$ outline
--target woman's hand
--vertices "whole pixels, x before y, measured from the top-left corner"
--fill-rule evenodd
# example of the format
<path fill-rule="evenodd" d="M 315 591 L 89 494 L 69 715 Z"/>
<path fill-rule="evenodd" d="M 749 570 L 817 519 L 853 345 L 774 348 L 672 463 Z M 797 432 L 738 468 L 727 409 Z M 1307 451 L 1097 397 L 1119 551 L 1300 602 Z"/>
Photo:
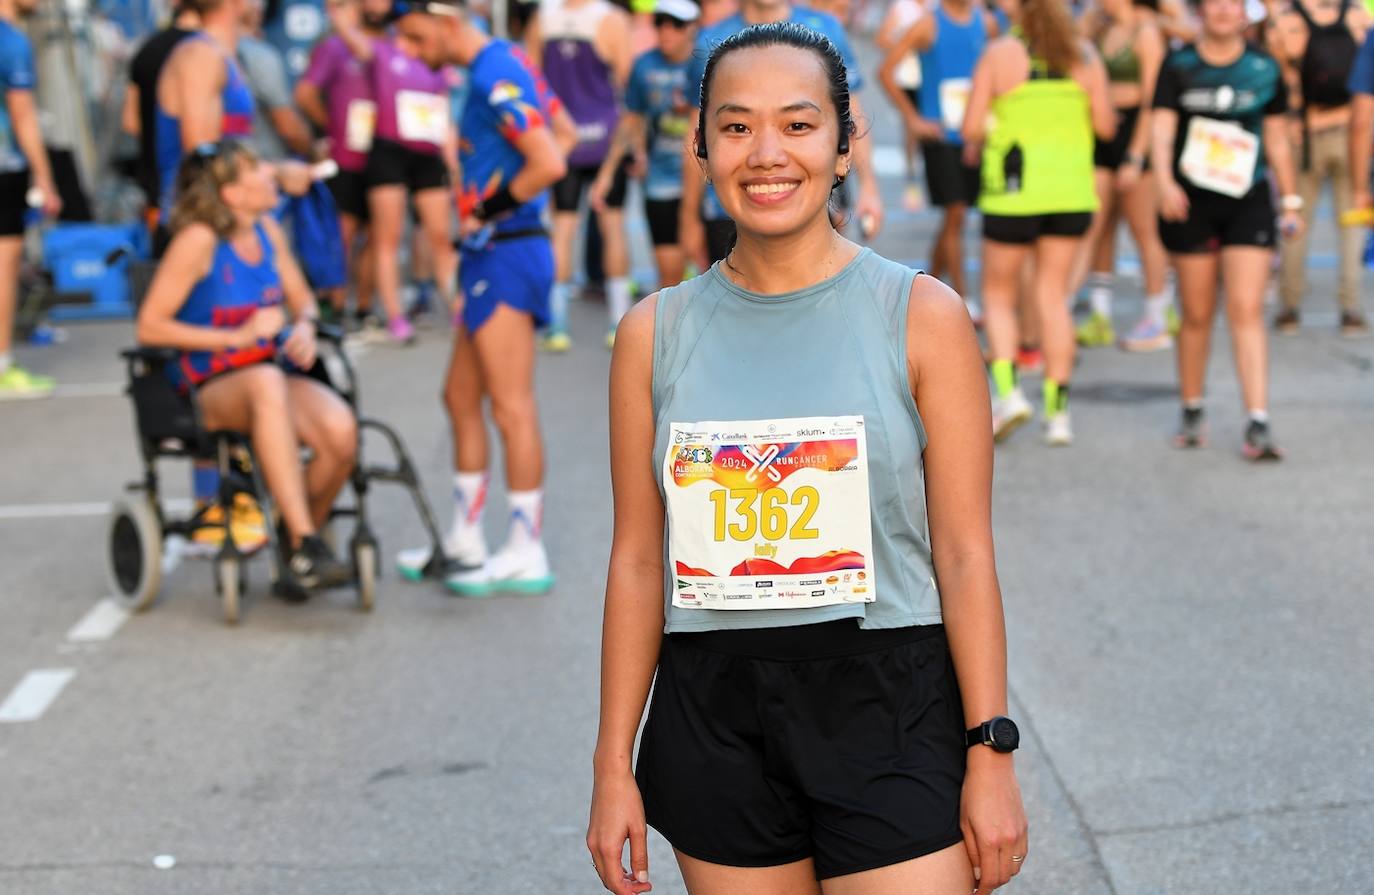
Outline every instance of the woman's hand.
<path fill-rule="evenodd" d="M 1180 222 L 1185 221 L 1189 213 L 1189 201 L 1187 195 L 1181 186 L 1173 178 L 1166 175 L 1158 183 L 1159 215 L 1167 221 Z"/>
<path fill-rule="evenodd" d="M 904 126 L 911 135 L 924 142 L 942 142 L 945 138 L 944 129 L 934 121 L 914 113 L 907 113 L 904 117 Z"/>
<path fill-rule="evenodd" d="M 1142 163 L 1138 156 L 1129 156 L 1117 170 L 1115 176 L 1115 189 L 1120 194 L 1126 194 L 1132 191 L 1139 181 L 1142 174 Z"/>
<path fill-rule="evenodd" d="M 1280 232 L 1285 239 L 1295 239 L 1301 236 L 1305 228 L 1305 222 L 1300 211 L 1292 210 L 1280 211 L 1278 220 Z"/>
<path fill-rule="evenodd" d="M 627 769 L 613 774 L 598 773 L 595 780 L 587 839 L 587 843 L 596 870 L 607 891 L 620 895 L 636 895 L 652 890 L 648 874 L 647 827 L 641 795 L 634 777 Z M 624 845 L 629 840 L 631 868 L 628 872 L 622 864 Z"/>
<path fill-rule="evenodd" d="M 303 371 L 308 371 L 314 366 L 317 355 L 317 337 L 315 321 L 311 318 L 305 318 L 294 322 L 289 336 L 282 347 L 284 354 L 296 367 Z"/>
<path fill-rule="evenodd" d="M 279 304 L 257 308 L 250 318 L 235 330 L 234 348 L 249 347 L 260 342 L 274 339 L 284 327 L 286 320 L 283 309 Z"/>
<path fill-rule="evenodd" d="M 1020 871 L 1027 854 L 1028 838 L 1027 823 L 1011 756 L 994 752 L 987 746 L 974 746 L 969 751 L 969 758 L 961 798 L 961 825 L 965 845 L 974 868 L 977 894 L 983 895 L 1006 883 Z"/>

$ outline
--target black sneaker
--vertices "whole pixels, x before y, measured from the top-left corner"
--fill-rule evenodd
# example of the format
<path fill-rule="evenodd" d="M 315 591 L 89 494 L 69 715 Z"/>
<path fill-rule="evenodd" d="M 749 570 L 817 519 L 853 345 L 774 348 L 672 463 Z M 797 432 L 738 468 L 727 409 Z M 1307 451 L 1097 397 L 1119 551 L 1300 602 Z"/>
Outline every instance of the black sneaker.
<path fill-rule="evenodd" d="M 1362 337 L 1369 333 L 1369 325 L 1364 315 L 1356 311 L 1345 311 L 1341 313 L 1339 328 L 1341 336 L 1352 338 Z"/>
<path fill-rule="evenodd" d="M 1253 462 L 1268 461 L 1276 461 L 1282 459 L 1283 453 L 1275 444 L 1270 431 L 1268 423 L 1252 419 L 1247 427 L 1242 447 L 1242 453 L 1245 458 Z"/>
<path fill-rule="evenodd" d="M 1278 334 L 1291 335 L 1298 333 L 1300 326 L 1300 316 L 1297 309 L 1285 308 L 1276 315 L 1273 322 L 1273 328 Z"/>
<path fill-rule="evenodd" d="M 1182 412 L 1180 427 L 1174 442 L 1177 448 L 1198 448 L 1206 445 L 1206 427 L 1203 409 L 1185 407 Z"/>
<path fill-rule="evenodd" d="M 352 581 L 352 569 L 350 565 L 337 559 L 322 540 L 315 534 L 303 539 L 300 547 L 292 553 L 288 565 L 290 572 L 300 586 L 307 589 L 327 589 L 344 585 Z"/>

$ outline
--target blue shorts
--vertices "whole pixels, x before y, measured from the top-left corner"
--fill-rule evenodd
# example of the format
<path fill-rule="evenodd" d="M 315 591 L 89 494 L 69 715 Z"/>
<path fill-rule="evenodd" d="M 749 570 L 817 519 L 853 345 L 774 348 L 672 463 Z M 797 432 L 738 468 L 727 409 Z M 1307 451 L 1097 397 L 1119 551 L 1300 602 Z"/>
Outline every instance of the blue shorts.
<path fill-rule="evenodd" d="M 550 323 L 550 293 L 554 278 L 554 262 L 550 241 L 545 235 L 532 235 L 506 240 L 493 240 L 481 249 L 462 247 L 459 277 L 459 284 L 463 299 L 458 321 L 472 334 L 490 318 L 499 303 L 532 315 L 537 329 Z"/>

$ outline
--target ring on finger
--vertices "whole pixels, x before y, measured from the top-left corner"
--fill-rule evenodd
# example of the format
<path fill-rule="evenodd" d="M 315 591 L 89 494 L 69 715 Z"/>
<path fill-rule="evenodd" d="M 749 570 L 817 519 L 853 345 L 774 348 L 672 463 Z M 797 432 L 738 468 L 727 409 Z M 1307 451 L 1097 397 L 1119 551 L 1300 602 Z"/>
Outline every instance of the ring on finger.
<path fill-rule="evenodd" d="M 1011 855 L 1010 859 L 1012 862 L 1019 863 L 1025 860 L 1025 855 L 1018 856 L 1016 855 Z"/>

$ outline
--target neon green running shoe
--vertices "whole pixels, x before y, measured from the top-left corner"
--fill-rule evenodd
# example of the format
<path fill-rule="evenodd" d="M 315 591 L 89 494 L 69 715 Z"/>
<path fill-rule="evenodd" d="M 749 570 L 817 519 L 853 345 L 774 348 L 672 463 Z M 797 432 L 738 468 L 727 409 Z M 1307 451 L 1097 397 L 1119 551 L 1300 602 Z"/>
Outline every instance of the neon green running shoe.
<path fill-rule="evenodd" d="M 545 353 L 566 353 L 572 349 L 572 341 L 567 332 L 560 330 L 555 330 L 549 332 L 541 341 L 540 346 Z"/>
<path fill-rule="evenodd" d="M 55 389 L 55 380 L 51 377 L 33 374 L 15 365 L 11 365 L 4 373 L 0 373 L 0 401 L 34 400 L 49 397 Z"/>
<path fill-rule="evenodd" d="M 1106 347 L 1115 344 L 1116 339 L 1114 329 L 1110 318 L 1099 313 L 1093 313 L 1088 319 L 1077 328 L 1076 333 L 1078 344 L 1086 348 Z"/>
<path fill-rule="evenodd" d="M 1181 328 L 1181 322 L 1177 311 L 1171 303 L 1166 310 L 1166 327 L 1170 336 L 1177 337 Z"/>

